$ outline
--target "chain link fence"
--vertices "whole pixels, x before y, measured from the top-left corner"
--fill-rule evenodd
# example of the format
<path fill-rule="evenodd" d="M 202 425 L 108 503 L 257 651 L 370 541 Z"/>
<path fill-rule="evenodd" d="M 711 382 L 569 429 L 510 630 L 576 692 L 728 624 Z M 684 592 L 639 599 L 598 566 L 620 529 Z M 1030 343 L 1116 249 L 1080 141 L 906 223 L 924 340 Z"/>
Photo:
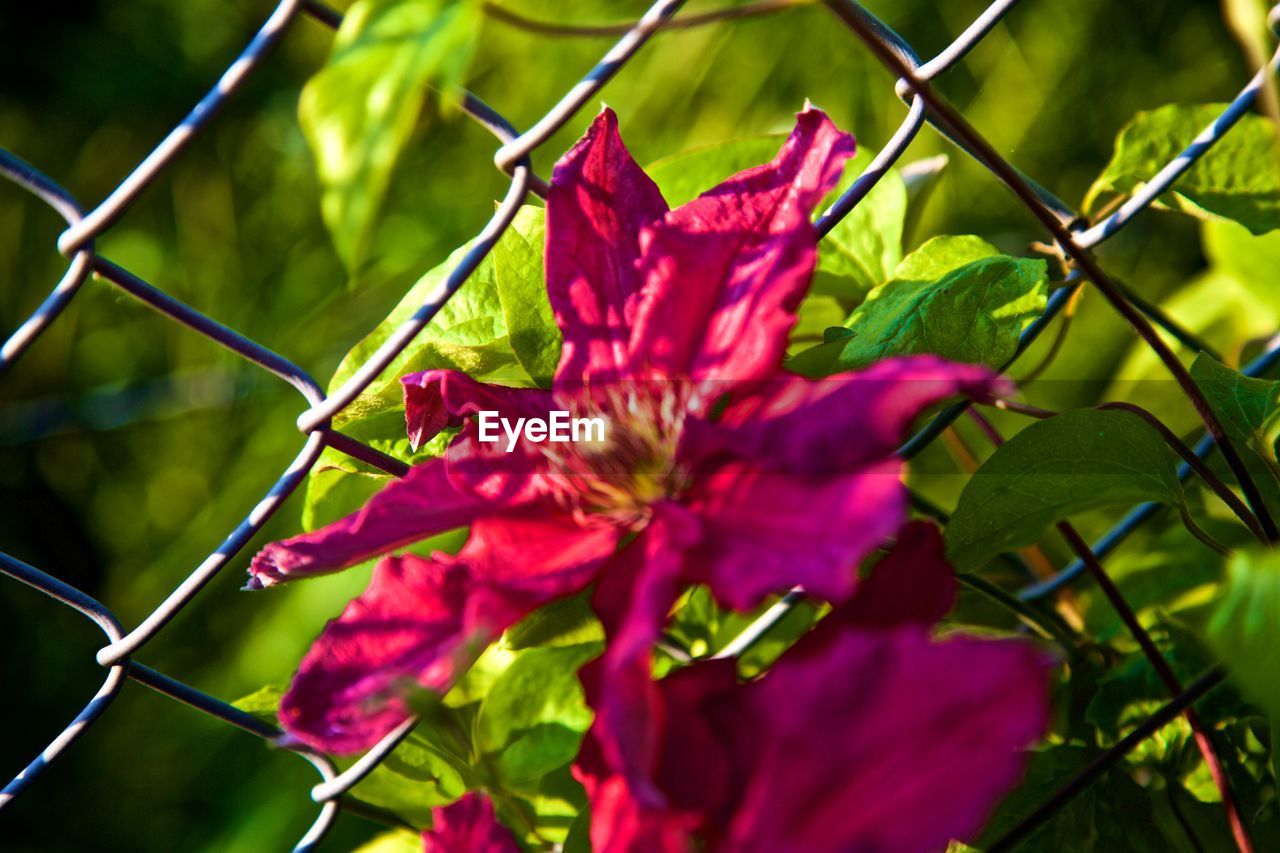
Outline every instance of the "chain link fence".
<path fill-rule="evenodd" d="M 0 573 L 35 588 L 97 624 L 107 641 L 95 656 L 106 675 L 96 694 L 66 728 L 0 792 L 0 811 L 25 790 L 105 713 L 127 681 L 134 681 L 203 713 L 288 749 L 314 766 L 321 780 L 309 793 L 321 811 L 295 849 L 308 851 L 320 843 L 343 808 L 358 813 L 366 808 L 343 797 L 405 738 L 416 721 L 407 722 L 340 774 L 331 759 L 280 739 L 281 731 L 225 702 L 140 663 L 134 658 L 231 562 L 304 479 L 328 446 L 397 476 L 408 471 L 404 463 L 332 429 L 331 420 L 371 385 L 468 279 L 531 195 L 544 195 L 547 183 L 533 172 L 529 155 L 569 122 L 658 31 L 708 16 L 677 16 L 684 0 L 660 0 L 630 26 L 587 74 L 527 130 L 521 132 L 474 94 L 466 92 L 462 109 L 500 142 L 492 162 L 511 179 L 506 195 L 461 262 L 417 310 L 348 381 L 329 396 L 299 365 L 171 296 L 95 251 L 94 241 L 119 221 L 264 63 L 289 28 L 314 23 L 336 29 L 342 14 L 311 0 L 283 0 L 207 94 L 104 200 L 87 211 L 72 195 L 39 170 L 0 147 L 0 174 L 52 207 L 68 224 L 56 247 L 69 260 L 66 271 L 40 306 L 0 348 L 0 375 L 12 367 L 94 276 L 293 386 L 306 403 L 296 423 L 305 440 L 297 456 L 236 528 L 136 626 L 127 630 L 105 605 L 40 569 L 0 552 Z M 923 62 L 911 45 L 854 0 L 823 0 L 825 7 L 899 79 L 895 90 L 907 107 L 903 121 L 863 173 L 815 224 L 824 235 L 868 194 L 927 123 L 986 168 L 1018 198 L 1047 231 L 1067 265 L 1066 281 L 1054 291 L 1043 314 L 1023 332 L 1018 355 L 1037 339 L 1080 289 L 1090 283 L 1102 291 L 1148 342 L 1160 342 L 1150 323 L 1185 341 L 1188 334 L 1156 309 L 1129 297 L 1097 264 L 1090 251 L 1128 225 L 1223 137 L 1253 107 L 1269 76 L 1280 69 L 1280 51 L 1248 82 L 1228 108 L 1154 178 L 1101 221 L 1091 223 L 1009 164 L 931 88 L 931 82 L 961 61 L 1015 5 L 1017 0 L 995 0 L 939 54 Z M 1012 848 L 1034 826 L 1148 736 L 1186 710 L 1222 680 L 1221 670 L 1213 670 L 1173 696 L 1171 701 L 1075 777 L 991 849 Z M 1017 594 L 1025 601 L 1052 595 L 1113 550 L 1158 510 L 1153 504 L 1135 508 L 1073 564 Z M 771 628 L 800 596 L 794 592 L 769 609 L 722 653 L 735 654 Z M 964 404 L 943 410 L 899 451 L 913 457 L 961 415 Z M 1258 376 L 1280 359 L 1280 338 L 1243 371 Z M 1203 458 L 1217 446 L 1208 435 L 1194 449 Z M 1279 6 L 1270 15 L 1273 28 L 1280 27 Z"/>

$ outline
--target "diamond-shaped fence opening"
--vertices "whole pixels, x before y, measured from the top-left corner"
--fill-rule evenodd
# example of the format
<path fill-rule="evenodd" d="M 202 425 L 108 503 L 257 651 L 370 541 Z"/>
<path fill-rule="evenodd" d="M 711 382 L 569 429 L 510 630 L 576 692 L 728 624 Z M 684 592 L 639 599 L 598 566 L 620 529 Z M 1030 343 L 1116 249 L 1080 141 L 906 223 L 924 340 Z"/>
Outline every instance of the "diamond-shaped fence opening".
<path fill-rule="evenodd" d="M 87 706 L 0 792 L 0 810 L 41 778 L 43 771 L 96 724 L 128 681 L 138 682 L 185 705 L 272 742 L 281 732 L 227 703 L 143 665 L 136 658 L 180 611 L 195 604 L 203 588 L 227 566 L 307 475 L 327 446 L 397 476 L 408 470 L 405 463 L 332 429 L 331 420 L 373 383 L 467 280 L 531 195 L 544 195 L 547 184 L 533 172 L 530 155 L 570 121 L 660 29 L 694 23 L 698 15 L 677 16 L 683 0 L 659 0 L 618 38 L 590 72 L 522 133 L 473 93 L 466 93 L 462 109 L 499 140 L 493 163 L 510 178 L 506 195 L 463 259 L 412 316 L 344 384 L 329 395 L 302 368 L 260 343 L 214 320 L 96 252 L 94 241 L 118 223 L 261 67 L 285 32 L 305 18 L 336 28 L 342 15 L 312 0 L 283 0 L 201 101 L 104 200 L 88 209 L 35 167 L 0 148 L 0 174 L 47 204 L 67 222 L 56 247 L 68 260 L 65 273 L 38 308 L 0 348 L 0 374 L 14 368 L 24 354 L 57 319 L 94 277 L 293 386 L 306 406 L 297 419 L 301 448 L 273 485 L 216 548 L 135 626 L 122 625 L 107 606 L 42 570 L 0 552 L 0 573 L 33 587 L 86 617 L 101 629 L 106 642 L 96 655 L 104 678 Z M 1023 331 L 1019 355 L 1040 335 L 1080 288 L 1092 283 L 1150 342 L 1153 322 L 1177 337 L 1182 332 L 1154 308 L 1133 302 L 1098 265 L 1090 251 L 1120 231 L 1170 187 L 1250 110 L 1280 60 L 1278 52 L 1213 123 L 1150 181 L 1100 221 L 1090 223 L 1002 158 L 931 86 L 932 81 L 958 64 L 1015 5 L 1015 0 L 995 0 L 940 53 L 923 61 L 910 44 L 854 0 L 824 0 L 826 8 L 898 78 L 896 93 L 906 104 L 903 121 L 868 167 L 815 223 L 824 234 L 849 213 L 896 163 L 925 124 L 929 124 L 1003 183 L 1041 224 L 1066 262 L 1066 284 L 1054 291 L 1042 316 Z M 289 742 L 281 744 L 312 764 L 321 777 L 309 797 L 320 805 L 319 815 L 296 849 L 310 849 L 322 840 L 342 808 L 361 808 L 339 799 L 378 765 L 414 727 L 411 719 L 340 774 L 330 760 Z M 1174 695 L 1171 701 L 1078 776 L 1064 782 L 1063 790 L 995 845 L 1002 849 L 1016 844 L 1039 819 L 1096 778 L 1112 761 L 1192 705 L 1222 679 L 1216 669 Z M 1110 553 L 1156 510 L 1147 505 L 1135 509 L 1070 567 L 1021 591 L 1024 601 L 1050 595 Z M 735 656 L 775 625 L 800 596 L 794 593 L 782 599 L 720 653 Z M 957 404 L 937 415 L 899 451 L 910 458 L 935 438 L 966 409 Z M 1280 346 L 1273 346 L 1243 371 L 1252 376 L 1266 371 L 1280 356 Z M 1203 458 L 1216 446 L 1208 435 L 1193 451 Z"/>

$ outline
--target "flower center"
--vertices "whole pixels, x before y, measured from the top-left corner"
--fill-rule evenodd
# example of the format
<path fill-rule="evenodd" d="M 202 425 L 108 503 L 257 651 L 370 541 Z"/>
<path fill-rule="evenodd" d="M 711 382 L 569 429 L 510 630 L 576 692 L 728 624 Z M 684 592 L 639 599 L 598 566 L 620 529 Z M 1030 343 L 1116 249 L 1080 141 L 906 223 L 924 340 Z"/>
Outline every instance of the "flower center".
<path fill-rule="evenodd" d="M 603 439 L 544 445 L 544 452 L 562 483 L 562 499 L 575 515 L 603 516 L 622 526 L 639 529 L 648 519 L 653 503 L 675 496 L 687 485 L 687 473 L 678 462 L 676 453 L 690 401 L 673 383 L 661 383 L 661 387 L 637 382 L 629 382 L 584 395 L 573 408 L 575 417 L 600 417 L 605 423 Z"/>

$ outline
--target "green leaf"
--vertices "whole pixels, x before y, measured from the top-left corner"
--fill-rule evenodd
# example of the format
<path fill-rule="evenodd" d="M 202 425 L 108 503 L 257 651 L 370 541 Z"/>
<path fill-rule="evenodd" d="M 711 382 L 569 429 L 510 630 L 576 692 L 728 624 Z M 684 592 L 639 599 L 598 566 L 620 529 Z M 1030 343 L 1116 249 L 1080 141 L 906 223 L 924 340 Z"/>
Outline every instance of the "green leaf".
<path fill-rule="evenodd" d="M 277 725 L 277 710 L 286 689 L 278 685 L 267 685 L 254 692 L 234 701 L 233 706 L 258 718 L 273 725 Z"/>
<path fill-rule="evenodd" d="M 406 349 L 385 369 L 383 376 L 343 411 L 334 424 L 345 430 L 347 423 L 402 409 L 401 377 L 409 373 L 435 368 L 460 370 L 480 380 L 530 383 L 531 379 L 512 347 L 494 256 L 499 253 L 518 254 L 526 240 L 543 216 L 541 209 L 524 207 L 517 216 L 515 225 Z M 446 261 L 423 275 L 382 322 L 344 357 L 330 382 L 331 392 L 348 380 L 405 321 L 436 291 L 471 248 L 470 242 L 452 253 Z M 504 279 L 514 294 L 528 289 L 527 278 L 514 274 Z M 403 437 L 403 422 L 396 433 Z M 519 297 L 530 303 L 533 299 L 526 295 Z"/>
<path fill-rule="evenodd" d="M 559 362 L 562 338 L 549 300 L 544 271 L 545 209 L 525 206 L 519 212 L 493 251 L 497 291 L 509 333 L 510 343 L 518 360 L 537 385 L 549 388 Z"/>
<path fill-rule="evenodd" d="M 415 826 L 423 827 L 431 825 L 431 808 L 452 802 L 475 785 L 476 780 L 465 759 L 467 744 L 459 742 L 467 728 L 467 712 L 437 704 L 425 715 L 426 719 L 367 777 L 352 789 L 351 796 L 363 802 L 388 810 Z M 267 686 L 236 701 L 235 706 L 273 725 L 284 689 L 277 686 Z M 339 759 L 339 767 L 345 769 L 354 759 Z"/>
<path fill-rule="evenodd" d="M 1228 220 L 1210 220 L 1203 223 L 1202 230 L 1205 255 L 1213 267 L 1232 276 L 1253 295 L 1275 310 L 1280 304 L 1280 295 L 1275 286 L 1275 271 L 1280 268 L 1280 233 L 1274 232 L 1256 236 L 1240 225 Z"/>
<path fill-rule="evenodd" d="M 518 650 L 539 646 L 578 644 L 604 640 L 603 629 L 590 603 L 591 588 L 578 594 L 555 600 L 532 612 L 504 634 L 503 644 L 507 649 Z"/>
<path fill-rule="evenodd" d="M 456 0 L 357 0 L 345 14 L 327 64 L 304 87 L 299 106 L 299 120 L 314 155 L 323 192 L 321 209 L 337 249 L 349 269 L 356 269 L 364 259 L 375 218 L 387 189 L 396 160 L 411 135 L 429 85 L 457 86 L 467 65 L 476 34 L 479 18 L 476 3 Z"/>
<path fill-rule="evenodd" d="M 571 824 L 563 844 L 562 853 L 592 853 L 592 846 L 590 840 L 591 818 L 589 809 L 583 809 Z"/>
<path fill-rule="evenodd" d="M 998 369 L 1015 353 L 1021 331 L 1043 312 L 1047 297 L 1047 274 L 1045 261 L 1003 256 L 991 245 L 973 236 L 933 238 L 902 261 L 890 281 L 872 290 L 863 303 L 853 311 L 843 326 L 852 334 L 828 333 L 826 342 L 791 359 L 787 369 L 803 375 L 819 376 L 862 367 L 892 356 L 931 352 L 960 362 L 985 364 Z"/>
<path fill-rule="evenodd" d="M 1170 849 L 1163 838 L 1151 832 L 1151 801 L 1149 795 L 1124 771 L 1112 771 L 1065 804 L 1063 808 L 1023 840 L 1019 849 L 1060 851 L 1064 853 L 1088 853 L 1117 850 L 1134 851 L 1164 851 Z M 1101 753 L 1098 749 L 1077 745 L 1058 744 L 1033 752 L 1024 781 L 1002 803 L 990 820 L 976 844 L 977 849 L 986 849 L 1057 790 L 1064 782 L 1083 769 Z"/>
<path fill-rule="evenodd" d="M 432 818 L 431 808 L 449 804 L 477 786 L 477 780 L 462 756 L 454 754 L 440 745 L 441 738 L 423 723 L 402 743 L 367 777 L 352 789 L 351 796 L 363 802 L 388 810 L 417 827 L 430 826 Z M 350 765 L 351 760 L 343 760 L 338 765 L 343 769 Z"/>
<path fill-rule="evenodd" d="M 354 853 L 421 853 L 423 846 L 422 836 L 412 831 L 405 829 L 398 829 L 382 833 L 355 849 Z"/>
<path fill-rule="evenodd" d="M 1207 628 L 1208 641 L 1247 697 L 1265 710 L 1273 721 L 1280 719 L 1280 656 L 1275 652 L 1280 646 L 1280 555 L 1270 551 L 1237 551 L 1228 564 L 1227 578 Z"/>
<path fill-rule="evenodd" d="M 1033 423 L 997 449 L 968 481 L 946 531 L 949 554 L 959 571 L 977 569 L 998 552 L 1034 544 L 1051 524 L 1086 510 L 1152 501 L 1179 506 L 1184 498 L 1175 470 L 1175 459 L 1158 432 L 1143 420 L 1125 411 L 1087 409 L 1074 411 Z"/>
<path fill-rule="evenodd" d="M 578 751 L 582 736 L 590 725 L 593 716 L 584 702 L 577 672 L 582 665 L 600 653 L 600 643 L 586 643 L 577 645 L 534 648 L 522 651 L 494 684 L 481 707 L 476 727 L 476 745 L 490 762 L 502 784 L 518 784 L 536 779 L 572 760 Z"/>
<path fill-rule="evenodd" d="M 1203 218 L 1216 216 L 1236 221 L 1257 235 L 1280 227 L 1280 158 L 1277 154 L 1275 125 L 1267 118 L 1248 113 L 1158 200 L 1161 206 Z M 1182 152 L 1204 128 L 1218 119 L 1227 104 L 1182 105 L 1174 104 L 1138 114 L 1119 134 L 1110 163 L 1089 190 L 1084 205 L 1086 212 L 1094 216 L 1119 197 L 1127 196 L 1153 178 L 1158 171 Z"/>
<path fill-rule="evenodd" d="M 534 385 L 534 378 L 548 382 L 559 357 L 560 334 L 552 315 L 541 270 L 543 209 L 525 206 L 491 252 L 427 326 L 369 388 L 334 418 L 334 428 L 411 464 L 443 453 L 454 434 L 448 430 L 415 451 L 409 444 L 405 428 L 401 376 L 428 369 L 455 369 L 481 380 L 522 386 Z M 310 528 L 353 511 L 386 481 L 386 474 L 328 448 L 309 478 L 303 517 Z M 411 318 L 469 250 L 470 244 L 454 251 L 446 261 L 424 275 L 379 325 L 343 358 L 329 384 L 330 393 L 347 381 L 406 320 Z"/>
<path fill-rule="evenodd" d="M 859 204 L 830 231 L 819 245 L 819 259 L 812 286 L 813 295 L 834 297 L 845 304 L 845 312 L 875 286 L 885 282 L 901 258 L 903 227 L 906 213 L 907 195 L 905 184 L 896 170 L 889 170 Z M 688 151 L 661 159 L 646 169 L 672 207 L 687 202 L 735 173 L 770 161 L 787 138 L 781 134 L 740 139 Z M 846 165 L 843 179 L 824 203 L 829 204 L 848 187 L 872 160 L 874 153 L 862 148 Z"/>
<path fill-rule="evenodd" d="M 1201 351 L 1190 368 L 1192 378 L 1203 392 L 1210 406 L 1219 417 L 1228 436 L 1232 441 L 1242 443 L 1266 458 L 1275 459 L 1266 436 L 1267 429 L 1277 414 L 1280 403 L 1280 382 L 1247 377 L 1223 365 Z"/>

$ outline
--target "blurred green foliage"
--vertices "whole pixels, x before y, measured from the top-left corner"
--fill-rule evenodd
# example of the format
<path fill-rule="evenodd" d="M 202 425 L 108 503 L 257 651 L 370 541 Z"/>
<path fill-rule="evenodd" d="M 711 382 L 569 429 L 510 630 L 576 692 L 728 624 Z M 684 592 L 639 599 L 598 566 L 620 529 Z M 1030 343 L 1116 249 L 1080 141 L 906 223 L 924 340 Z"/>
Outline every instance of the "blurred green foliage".
<path fill-rule="evenodd" d="M 132 626 L 187 574 L 252 507 L 303 445 L 292 420 L 306 404 L 288 387 L 99 282 L 92 282 L 0 387 L 0 547 L 92 593 Z M 100 251 L 177 297 L 296 361 L 324 382 L 346 352 L 390 312 L 414 281 L 477 233 L 506 184 L 490 163 L 495 141 L 482 129 L 429 95 L 388 183 L 386 203 L 362 244 L 362 259 L 348 274 L 323 223 L 317 171 L 298 120 L 299 92 L 329 55 L 333 34 L 313 20 L 299 20 L 230 107 L 97 245 Z M 1252 70 L 1216 4 L 1194 0 L 1037 2 L 1027 0 L 938 85 L 1004 155 L 1068 202 L 1079 202 L 1111 157 L 1115 134 L 1138 112 L 1172 102 L 1205 103 L 1230 99 Z M 0 143 L 62 182 L 87 205 L 103 198 L 197 101 L 272 10 L 267 0 L 72 0 L 58 4 L 11 1 L 0 6 Z M 242 733 L 131 684 L 91 734 L 3 816 L 4 847 L 13 850 L 258 850 L 286 848 L 313 819 L 311 767 Z M 783 131 L 808 97 L 871 148 L 881 147 L 904 114 L 889 77 L 827 12 L 818 7 L 657 36 L 604 93 L 641 163 L 734 138 Z M 1276 241 L 1211 222 L 1205 255 L 1195 220 L 1159 213 L 1145 215 L 1099 253 L 1106 268 L 1205 336 L 1233 366 L 1276 326 L 1280 304 L 1263 259 Z M 310 639 L 366 583 L 367 569 L 253 596 L 237 592 L 246 553 L 140 655 L 140 660 L 223 698 L 286 682 Z M 0 583 L 0 681 L 8 690 L 0 715 L 0 770 L 22 767 L 78 710 L 102 676 L 91 657 L 102 638 L 78 616 L 15 583 Z M 1035 403 L 1059 409 L 1119 396 L 1153 408 L 1183 432 L 1195 417 L 1107 306 L 1086 296 L 1063 350 L 1029 395 Z M 529 126 L 592 65 L 608 41 L 541 37 L 486 19 L 465 82 L 519 127 Z M 946 153 L 952 160 L 928 193 L 911 201 L 902 249 L 908 253 L 936 234 L 976 234 L 1013 256 L 1042 236 L 1026 212 L 982 170 L 926 129 L 908 152 L 907 161 Z M 0 330 L 13 329 L 54 284 L 64 265 L 52 247 L 62 225 L 53 213 L 8 184 L 0 186 Z M 928 55 L 943 46 L 986 6 L 979 0 L 881 0 L 867 4 Z M 1150 587 L 1150 554 L 1185 554 L 1186 534 L 1166 523 L 1141 534 L 1112 563 L 1127 593 Z M 623 21 L 644 11 L 639 0 L 504 0 L 504 5 L 545 20 Z M 953 507 L 963 479 L 944 447 L 917 460 L 917 484 L 945 507 Z M 1201 620 L 1206 600 L 1191 588 L 1171 603 L 1161 580 L 1147 602 Z M 584 113 L 533 156 L 543 176 L 589 120 Z M 1220 818 L 1175 776 L 1170 801 L 1213 829 Z M 330 845 L 349 848 L 373 836 L 376 826 L 344 817 Z M 262 541 L 297 531 L 303 502 L 299 495 L 269 524 Z M 1078 601 L 1091 625 L 1113 618 L 1105 603 L 1084 591 Z M 1121 679 L 1123 702 L 1155 701 L 1161 692 Z M 1243 716 L 1228 731 L 1243 754 L 1258 755 Z M 1065 748 L 1045 760 L 1072 767 L 1088 754 Z M 1101 531 L 1111 513 L 1079 519 L 1087 535 Z M 1142 758 L 1157 767 L 1182 758 L 1171 751 Z M 1080 809 L 1127 809 L 1106 797 Z M 1066 552 L 1051 542 L 1048 555 L 1061 564 Z M 1034 365 L 1048 341 L 1025 356 Z"/>

